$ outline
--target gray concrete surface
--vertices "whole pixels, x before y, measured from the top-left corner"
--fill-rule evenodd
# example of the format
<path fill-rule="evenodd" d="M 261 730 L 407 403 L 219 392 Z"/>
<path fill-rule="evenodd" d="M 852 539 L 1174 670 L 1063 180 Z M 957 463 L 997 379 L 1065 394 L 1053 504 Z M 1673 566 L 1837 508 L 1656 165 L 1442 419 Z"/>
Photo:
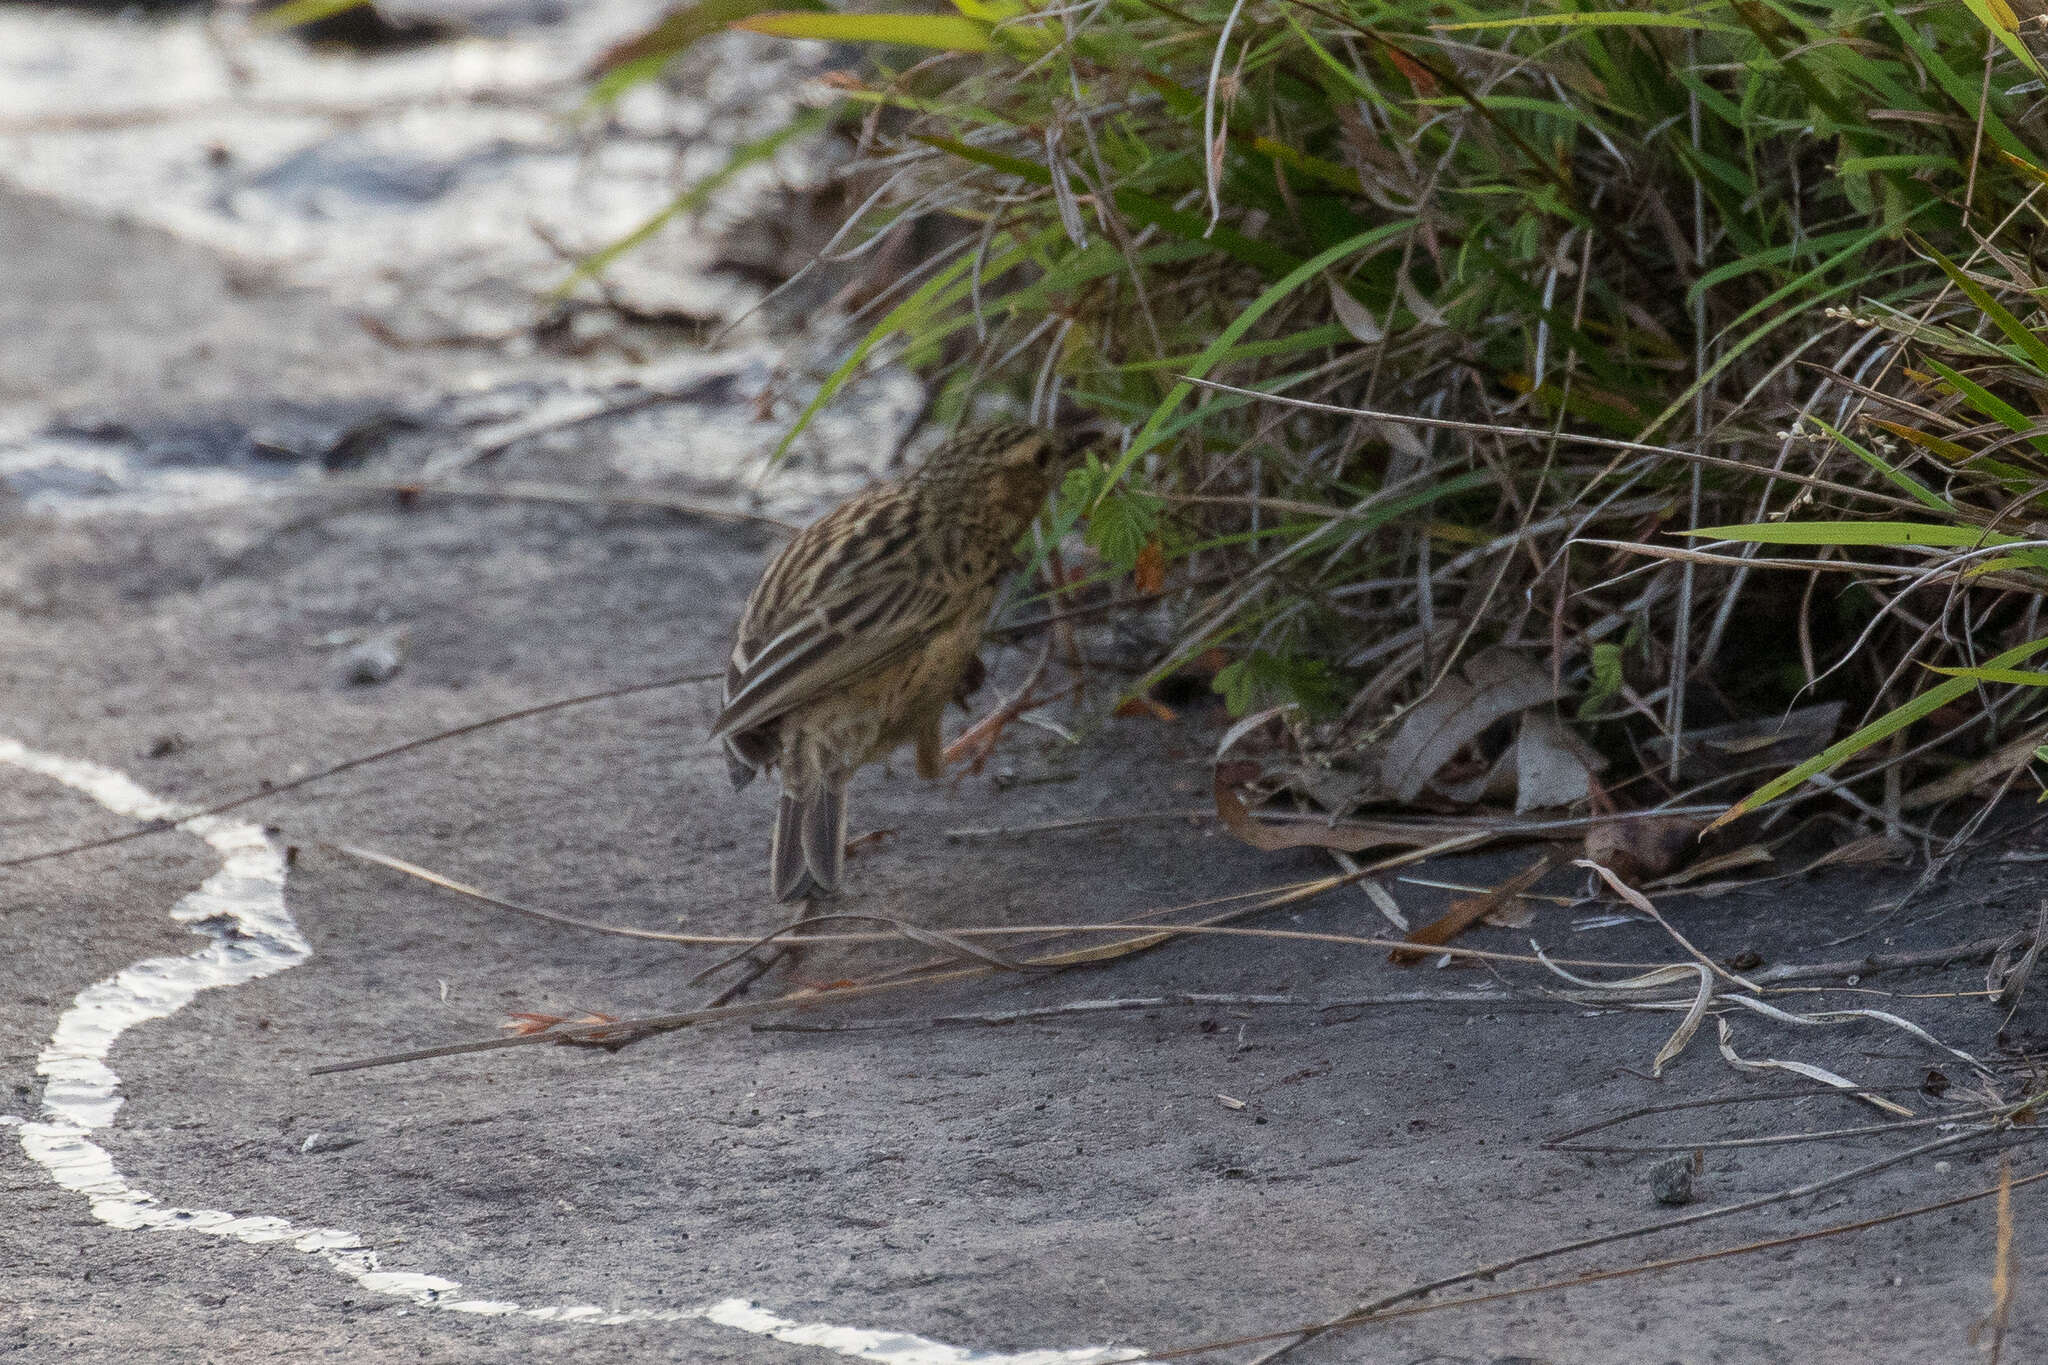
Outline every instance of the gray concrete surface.
<path fill-rule="evenodd" d="M 319 848 L 319 840 L 365 845 L 522 900 L 620 924 L 746 934 L 775 922 L 763 892 L 768 791 L 732 795 L 704 734 L 712 698 L 683 688 L 495 728 L 254 807 L 300 854 L 284 891 L 311 958 L 125 1033 L 108 1057 L 127 1103 L 96 1139 L 130 1183 L 176 1205 L 359 1231 L 384 1271 L 456 1280 L 472 1298 L 639 1313 L 743 1300 L 790 1324 L 834 1324 L 810 1346 L 707 1320 L 582 1324 L 449 1312 L 367 1287 L 292 1247 L 106 1226 L 0 1129 L 0 1354 L 27 1362 L 210 1361 L 923 1361 L 1113 1345 L 1155 1350 L 1323 1319 L 1363 1299 L 1516 1253 L 1669 1215 L 1648 1192 L 1655 1154 L 1562 1155 L 1540 1138 L 1646 1104 L 1785 1091 L 1793 1078 L 1736 1074 L 1703 1034 L 1659 1083 L 1645 1075 L 1672 1017 L 1553 1008 L 1526 972 L 1499 1003 L 1328 1010 L 1182 1006 L 1017 1024 L 798 1032 L 706 1027 L 608 1053 L 531 1049 L 315 1078 L 318 1063 L 490 1034 L 508 1011 L 646 1013 L 697 1001 L 686 981 L 709 954 L 566 932 L 477 908 Z M 771 534 L 639 510 L 431 501 L 413 508 L 366 495 L 262 498 L 166 515 L 13 513 L 0 527 L 0 736 L 115 769 L 188 805 L 537 700 L 714 665 Z M 232 267 L 170 237 L 0 192 L 0 368 L 14 412 L 76 422 L 248 421 L 308 398 L 370 406 L 461 382 L 471 356 L 380 350 L 319 293 L 228 282 Z M 1111 720 L 1083 749 L 1014 729 L 990 774 L 943 786 L 875 770 L 858 785 L 855 825 L 898 831 L 854 862 L 846 907 L 943 927 L 1109 917 L 1322 874 L 1312 854 L 1256 855 L 1201 823 L 1153 820 L 1004 838 L 951 839 L 946 830 L 1200 807 L 1218 716 L 1196 705 L 1176 725 Z M 1396 1320 L 1306 1345 L 1298 1361 L 1778 1362 L 1965 1360 L 1991 1298 L 1993 1213 L 1980 1203 L 1839 1238 L 1609 1283 Z M 199 841 L 175 833 L 0 872 L 0 1110 L 26 1121 L 44 1112 L 37 1058 L 76 993 L 137 961 L 199 946 L 167 913 L 216 863 Z M 1910 874 L 1861 869 L 1666 909 L 1709 955 L 1816 961 L 1985 938 L 2032 919 L 2037 876 L 1989 851 L 1861 940 Z M 1175 992 L 1329 998 L 1484 989 L 1488 972 L 1394 968 L 1378 953 L 1327 945 L 1212 939 L 1055 977 L 976 982 L 808 1016 L 841 1025 Z M 1814 1198 L 1531 1267 L 1484 1289 L 1806 1231 L 1985 1188 L 1997 1161 L 1977 1153 L 1911 1163 Z M 1892 1087 L 1923 1116 L 1964 1107 L 1968 1073 L 1893 1030 L 1788 1028 L 1733 1019 L 1744 1055 L 1794 1057 Z M 2043 1041 L 2039 994 L 2007 1025 L 1979 999 L 1980 966 L 1887 975 L 1788 1005 L 1892 1008 L 2002 1068 Z M 1917 1133 L 1705 1154 L 1709 1206 L 1806 1183 L 1926 1139 Z M 1632 1141 L 1679 1142 L 1873 1122 L 1867 1106 L 1828 1096 L 1654 1115 L 1627 1130 Z M 59 785 L 0 763 L 0 857 L 126 827 Z M 1477 930 L 1471 945 L 1649 962 L 1677 956 L 1654 925 L 1573 931 L 1574 912 L 1546 907 L 1527 931 Z M 396 623 L 412 632 L 406 667 L 378 688 L 337 688 L 324 636 Z M 2006 1360 L 2048 1359 L 2037 1191 L 2018 1194 L 2020 1297 Z M 1346 891 L 1256 921 L 1270 927 L 1380 931 L 1369 901 Z M 855 976 L 912 954 L 816 952 L 808 979 Z M 1489 882 L 1522 862 L 1513 853 L 1430 869 L 1437 880 Z M 1411 915 L 1435 914 L 1452 892 L 1394 882 Z M 1911 1091 L 1934 1065 L 1956 1082 L 1943 1099 Z"/>

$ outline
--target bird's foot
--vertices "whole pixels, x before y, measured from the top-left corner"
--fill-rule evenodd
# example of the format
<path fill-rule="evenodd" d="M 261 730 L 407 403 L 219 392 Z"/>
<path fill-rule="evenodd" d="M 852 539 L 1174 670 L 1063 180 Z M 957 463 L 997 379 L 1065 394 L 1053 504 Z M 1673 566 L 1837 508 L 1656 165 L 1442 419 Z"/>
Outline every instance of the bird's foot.
<path fill-rule="evenodd" d="M 977 722 L 946 747 L 942 754 L 942 763 L 947 770 L 962 764 L 967 765 L 956 776 L 978 776 L 992 756 L 1004 732 L 1027 713 L 1057 700 L 1056 696 L 1022 696 L 1004 705 Z"/>
<path fill-rule="evenodd" d="M 700 1008 L 718 1008 L 730 1003 L 747 993 L 752 986 L 781 964 L 787 962 L 793 965 L 799 954 L 795 947 L 787 944 L 776 944 L 739 959 L 744 965 L 739 978 L 717 993 Z"/>

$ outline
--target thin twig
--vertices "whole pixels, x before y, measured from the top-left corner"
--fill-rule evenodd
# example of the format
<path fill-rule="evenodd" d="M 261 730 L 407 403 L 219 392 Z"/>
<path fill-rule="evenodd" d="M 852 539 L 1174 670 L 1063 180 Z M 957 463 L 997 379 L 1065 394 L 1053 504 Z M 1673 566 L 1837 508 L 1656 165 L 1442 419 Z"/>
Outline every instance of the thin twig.
<path fill-rule="evenodd" d="M 946 971 L 921 969 L 915 974 L 875 980 L 829 990 L 802 990 L 768 1001 L 609 1021 L 599 1025 L 571 1025 L 519 1037 L 476 1040 L 316 1067 L 310 1074 L 329 1074 L 545 1042 L 606 1043 L 635 1040 L 704 1023 L 850 1000 L 913 986 L 943 984 L 988 975 L 991 966 Z M 1050 924 L 950 930 L 944 937 L 961 939 L 1003 935 L 1117 934 L 1123 939 L 1104 948 L 1083 949 L 1022 959 L 1019 965 L 1030 969 L 1084 965 L 1148 948 L 1176 937 L 1212 935 L 1342 944 L 1385 951 L 1411 948 L 1405 941 L 1306 931 L 1258 929 L 1217 924 L 1163 925 L 1124 922 L 1107 924 Z M 1669 964 L 1551 959 L 1449 946 L 1433 949 L 1434 954 L 1473 961 L 1632 970 Z M 759 946 L 763 937 L 661 934 L 654 931 L 621 931 L 604 925 L 604 932 L 695 946 Z M 1354 879 L 1346 875 L 1302 885 L 1232 913 L 1242 914 L 1298 902 Z M 904 941 L 905 934 L 894 933 L 806 935 L 805 943 Z M 431 883 L 466 895 L 468 889 L 436 875 Z M 1661 1002 L 1601 996 L 1599 1002 L 1623 1005 Z M 407 871 L 400 860 L 378 857 L 380 864 Z M 583 928 L 585 923 L 559 916 L 555 921 Z M 496 898 L 483 897 L 485 903 L 503 906 Z"/>
<path fill-rule="evenodd" d="M 786 944 L 750 963 L 748 968 L 733 982 L 714 995 L 706 1004 L 710 1007 L 725 1006 L 745 993 L 779 964 L 791 958 L 798 950 Z"/>
<path fill-rule="evenodd" d="M 1159 925 L 1147 921 L 1157 915 L 1267 896 L 1266 905 L 1292 904 L 1411 861 L 1408 855 L 1398 855 L 1352 872 L 1142 912 L 1123 922 L 963 927 L 944 931 L 948 937 L 961 938 L 1109 933 L 1194 935 L 1206 933 L 1332 942 L 1372 949 L 1412 948 L 1408 941 L 1348 935 L 1199 925 Z M 596 933 L 698 947 L 759 947 L 787 929 L 764 936 L 683 934 L 607 924 L 513 902 L 411 862 L 365 848 L 322 842 L 321 847 L 402 873 L 462 897 L 554 925 Z M 1808 964 L 1784 964 L 1752 975 L 1757 986 L 1842 976 L 1857 978 L 1872 973 L 1989 958 L 2007 941 L 2001 937 L 1935 949 Z M 1444 946 L 1430 952 L 1478 961 L 1636 971 L 1664 967 L 1667 963 L 1557 958 Z M 806 943 L 866 944 L 904 941 L 901 931 L 804 935 Z M 1627 1002 L 1627 995 L 1602 995 L 1601 1001 Z"/>
<path fill-rule="evenodd" d="M 1767 987 L 1790 981 L 1842 977 L 1858 977 L 1880 972 L 1925 966 L 1978 961 L 1990 957 L 2006 939 L 2000 937 L 1933 949 L 1887 954 L 1873 954 L 1860 958 L 1805 964 L 1785 964 L 1750 973 L 1749 980 L 1759 986 Z"/>
<path fill-rule="evenodd" d="M 826 990 L 803 989 L 773 1000 L 606 1021 L 595 1025 L 561 1025 L 533 1034 L 473 1040 L 325 1065 L 309 1074 L 329 1074 L 544 1043 L 617 1045 L 707 1022 L 720 1022 L 825 1003 L 838 1003 L 896 990 L 961 981 L 987 975 L 996 967 L 925 971 Z M 1027 968 L 1065 967 L 1095 963 L 1149 948 L 1181 936 L 1217 934 L 1288 940 L 1353 944 L 1383 950 L 1407 947 L 1403 941 L 1286 930 L 1257 930 L 1211 923 L 1156 925 L 1126 922 L 1112 924 L 1015 926 L 952 930 L 947 937 L 964 938 L 990 935 L 1104 933 L 1120 935 L 1122 940 L 1106 946 L 1052 953 L 1021 960 Z M 1294 904 L 1356 880 L 1347 874 L 1304 883 L 1228 913 L 1238 915 Z M 1445 946 L 1438 954 L 1481 961 L 1542 962 L 1535 957 Z M 759 937 L 667 935 L 662 940 L 703 945 L 757 945 Z M 806 942 L 901 940 L 900 933 L 807 936 Z M 1630 969 L 1658 965 L 1565 960 L 1579 967 Z M 1368 876 L 1411 860 L 1405 853 L 1360 871 Z M 460 884 L 435 876 L 431 884 L 460 891 Z M 402 870 L 399 859 L 383 863 Z M 650 930 L 633 936 L 656 938 Z"/>
<path fill-rule="evenodd" d="M 1217 814 L 1210 808 L 1190 808 L 1182 810 L 1143 812 L 1127 812 L 1113 815 L 1064 819 L 1017 826 L 957 827 L 940 831 L 943 837 L 952 840 L 1020 837 L 1030 835 L 1148 823 L 1195 823 L 1217 820 Z"/>
<path fill-rule="evenodd" d="M 1591 815 L 1550 820 L 1517 820 L 1510 817 L 1476 816 L 1373 821 L 1374 828 L 1409 830 L 1416 839 L 1486 837 L 1504 839 L 1531 839 L 1549 835 L 1560 835 L 1612 823 L 1613 815 Z M 1147 822 L 1208 821 L 1220 819 L 1213 808 L 1192 808 L 1178 811 L 1136 812 L 1050 821 L 1018 826 L 958 827 L 940 831 L 948 839 L 1012 837 Z M 1258 811 L 1260 823 L 1305 823 L 1341 833 L 1346 827 L 1314 812 Z M 1637 813 L 1672 816 L 1717 814 L 1727 809 L 1725 803 L 1657 808 Z"/>
<path fill-rule="evenodd" d="M 2014 1106 L 1925 1115 L 1880 1123 L 1825 1130 L 1769 1134 L 1738 1138 L 1698 1139 L 1679 1142 L 1632 1144 L 1545 1143 L 1546 1150 L 1596 1154 L 1647 1154 L 1794 1145 L 1812 1142 L 1884 1135 L 1894 1132 L 1980 1119 L 2011 1112 Z"/>
<path fill-rule="evenodd" d="M 1571 1130 L 1541 1139 L 1539 1145 L 1546 1147 L 1560 1146 L 1574 1139 L 1623 1125 L 1641 1118 L 1700 1109 L 1821 1097 L 1840 1098 L 1843 1094 L 1837 1087 L 1815 1086 L 1754 1093 L 1741 1093 L 1640 1106 Z M 1920 1092 L 1920 1085 L 1870 1088 L 1876 1093 L 1900 1094 Z"/>
<path fill-rule="evenodd" d="M 498 725 L 572 707 L 625 697 L 640 693 L 718 680 L 722 672 L 683 675 L 623 686 L 533 705 L 468 723 L 337 763 L 303 776 L 278 783 L 264 783 L 255 790 L 190 811 L 174 819 L 157 819 L 128 832 L 0 860 L 0 869 L 17 867 L 108 847 L 174 830 L 190 821 L 219 814 L 290 792 L 318 781 Z"/>
<path fill-rule="evenodd" d="M 1130 1365 L 1175 1359 L 1288 1337 L 1295 1339 L 1246 1363 L 1250 1365 L 1268 1365 L 1301 1343 L 1330 1331 L 1529 1296 L 1812 1242 L 1964 1206 L 1999 1194 L 1999 1186 L 1887 1214 L 1799 1233 L 1630 1266 L 1589 1272 L 1568 1278 L 1437 1303 L 1386 1311 L 1362 1312 L 1311 1327 L 1205 1343 L 1132 1357 Z M 2011 1189 L 2048 1179 L 2048 1170 L 2011 1182 Z"/>
<path fill-rule="evenodd" d="M 1675 458 L 1752 474 L 1763 472 L 1750 463 L 1672 447 L 1582 434 L 1424 416 L 1412 413 L 1351 407 L 1302 399 L 1283 394 L 1239 387 L 1210 380 L 1181 375 L 1175 378 L 1202 387 L 1303 408 L 1375 420 L 1500 437 L 1505 436 L 1567 443 Z M 1873 489 L 1861 489 L 1787 471 L 1771 471 L 1773 479 L 1837 492 L 1852 493 L 1870 505 L 1883 505 L 1925 513 L 1925 506 L 1908 498 L 1892 496 Z"/>
<path fill-rule="evenodd" d="M 325 844 L 330 850 L 368 861 L 471 900 L 567 928 L 686 946 L 760 948 L 803 925 L 830 919 L 857 919 L 891 926 L 884 931 L 805 934 L 805 944 L 858 944 L 994 937 L 1089 934 L 1127 935 L 1137 939 L 1213 935 L 1338 944 L 1376 950 L 1414 950 L 1408 940 L 1302 930 L 1261 929 L 1208 923 L 1168 924 L 1146 922 L 1147 911 L 1126 921 L 963 927 L 940 931 L 883 916 L 853 914 L 810 917 L 755 936 L 684 934 L 611 925 L 511 902 L 405 860 L 353 846 Z M 1297 903 L 1413 860 L 1411 854 L 1401 854 L 1349 873 L 1164 909 L 1188 909 L 1234 900 L 1266 898 L 1235 913 Z M 1563 958 L 1445 946 L 1431 947 L 1430 956 L 1450 955 L 1471 960 L 1637 972 L 1667 967 L 1669 963 Z M 1086 950 L 1087 960 L 1100 960 L 1100 948 Z M 1020 965 L 1060 965 L 1036 958 Z"/>
<path fill-rule="evenodd" d="M 420 865 L 363 847 L 315 839 L 315 846 L 346 857 L 370 863 L 428 883 L 473 901 L 554 926 L 612 936 L 656 941 L 675 942 L 678 936 L 659 931 L 646 930 L 588 920 L 511 901 L 449 878 Z M 694 944 L 696 940 L 685 940 L 685 944 Z"/>
<path fill-rule="evenodd" d="M 767 515 L 664 496 L 612 493 L 604 490 L 526 481 L 511 481 L 496 484 L 479 480 L 439 479 L 429 480 L 373 479 L 331 475 L 294 491 L 315 494 L 328 490 L 387 492 L 404 495 L 542 502 L 658 510 L 716 520 L 758 524 L 792 535 L 802 528 L 796 524 Z"/>
<path fill-rule="evenodd" d="M 2014 1224 L 2011 1207 L 2011 1194 L 2016 1184 L 2012 1177 L 2010 1157 L 2008 1153 L 2001 1158 L 2000 1179 L 1997 1187 L 1996 1226 L 1992 1296 L 1993 1302 L 1988 1324 L 1991 1332 L 1989 1365 L 1999 1365 L 2007 1334 L 2012 1301 Z"/>
<path fill-rule="evenodd" d="M 1276 995 L 1182 992 L 1168 995 L 1074 1001 L 1053 1005 L 987 1013 L 904 1017 L 815 1024 L 754 1024 L 755 1031 L 823 1033 L 878 1031 L 962 1025 L 1003 1026 L 1024 1022 L 1166 1008 L 1288 1008 L 1319 1012 L 1404 1005 L 1437 1005 L 1471 1007 L 1583 1008 L 1582 1002 L 1562 998 L 1523 998 L 1492 992 L 1430 992 L 1418 991 L 1323 999 Z"/>
<path fill-rule="evenodd" d="M 1816 1195 L 1914 1159 L 1953 1147 L 1982 1135 L 1988 1129 L 1970 1129 L 1873 1160 L 1842 1173 L 1747 1200 L 1546 1247 L 1418 1285 L 1366 1303 L 1325 1323 L 1228 1343 L 1211 1343 L 1159 1353 L 1141 1359 L 1170 1359 L 1236 1345 L 1287 1337 L 1281 1346 L 1258 1357 L 1247 1365 L 1269 1365 L 1295 1348 L 1325 1333 L 1390 1315 L 1385 1311 L 1405 1302 L 1463 1284 L 1491 1279 L 1519 1267 L 1579 1251 L 1664 1232 Z M 1562 1286 L 1532 1286 L 1522 1292 Z M 2047 1171 L 2029 1179 L 2048 1178 Z"/>
<path fill-rule="evenodd" d="M 564 416 L 510 423 L 511 431 L 501 429 L 500 435 L 461 454 L 453 463 L 454 468 L 470 468 L 492 460 L 514 446 L 534 438 L 668 404 L 713 401 L 734 376 L 714 373 L 674 390 L 642 391 L 615 401 L 600 400 L 582 411 Z"/>
<path fill-rule="evenodd" d="M 1046 673 L 1057 638 L 1057 631 L 1048 631 L 1038 656 L 1027 676 L 1012 695 L 999 701 L 997 706 L 943 749 L 941 756 L 942 765 L 949 767 L 964 760 L 970 761 L 966 774 L 978 774 L 991 756 L 1005 728 L 1034 708 L 1046 704 L 1053 698 L 1036 698 L 1033 694 Z"/>

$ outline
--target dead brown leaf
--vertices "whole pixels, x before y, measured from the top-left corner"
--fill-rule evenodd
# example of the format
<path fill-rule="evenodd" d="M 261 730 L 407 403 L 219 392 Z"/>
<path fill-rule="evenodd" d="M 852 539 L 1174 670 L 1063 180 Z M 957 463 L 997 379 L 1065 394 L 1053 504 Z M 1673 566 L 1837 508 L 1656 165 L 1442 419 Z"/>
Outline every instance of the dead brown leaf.
<path fill-rule="evenodd" d="M 1907 841 L 1879 833 L 1852 840 L 1829 850 L 1814 859 L 1801 871 L 1812 872 L 1825 867 L 1865 865 L 1899 861 L 1912 857 L 1915 848 Z"/>
<path fill-rule="evenodd" d="M 1426 98 L 1433 98 L 1438 92 L 1439 87 L 1435 75 L 1424 65 L 1399 48 L 1382 40 L 1381 45 L 1391 61 L 1409 82 L 1417 95 Z"/>
<path fill-rule="evenodd" d="M 1571 806 L 1590 798 L 1593 774 L 1601 764 L 1599 756 L 1575 736 L 1548 710 L 1533 710 L 1524 716 L 1513 750 L 1515 770 L 1515 808 L 1517 815 L 1536 809 Z"/>
<path fill-rule="evenodd" d="M 1171 708 L 1149 696 L 1139 694 L 1127 698 L 1118 704 L 1114 711 L 1115 716 L 1130 718 L 1148 717 L 1163 723 L 1174 723 L 1177 719 L 1177 713 Z"/>
<path fill-rule="evenodd" d="M 900 831 L 894 828 L 881 828 L 866 832 L 847 841 L 845 845 L 845 852 L 848 857 L 855 857 L 896 837 Z"/>
<path fill-rule="evenodd" d="M 500 1025 L 501 1029 L 518 1036 L 542 1033 L 559 1026 L 580 1027 L 595 1026 L 617 1022 L 618 1017 L 594 1012 L 574 1018 L 532 1012 L 510 1011 Z"/>
<path fill-rule="evenodd" d="M 1994 993 L 1993 1002 L 1998 1008 L 2010 1010 L 2016 1007 L 2043 951 L 2048 945 L 2048 901 L 2044 901 L 2040 909 L 2036 925 L 2031 934 L 2015 934 L 2001 944 L 1987 972 L 1987 988 Z"/>
<path fill-rule="evenodd" d="M 1133 586 L 1139 594 L 1152 595 L 1163 591 L 1166 579 L 1164 550 L 1161 543 L 1156 537 L 1147 541 L 1138 554 L 1133 569 Z"/>
<path fill-rule="evenodd" d="M 1488 912 L 1482 918 L 1482 922 L 1491 927 L 1507 929 L 1518 929 L 1527 928 L 1535 922 L 1536 914 L 1534 906 L 1524 899 L 1517 898 Z"/>
<path fill-rule="evenodd" d="M 1482 652 L 1465 662 L 1462 676 L 1444 678 L 1435 690 L 1406 713 L 1382 755 L 1382 781 L 1399 801 L 1412 802 L 1466 745 L 1499 719 L 1554 699 L 1559 693 L 1548 672 L 1522 654 L 1496 647 Z"/>
<path fill-rule="evenodd" d="M 1665 876 L 1644 882 L 1645 889 L 1656 890 L 1688 885 L 1709 877 L 1746 867 L 1770 864 L 1774 860 L 1771 850 L 1763 844 L 1753 843 L 1748 845 L 1697 861 Z"/>
<path fill-rule="evenodd" d="M 1910 811 L 1920 809 L 1966 795 L 1980 787 L 2001 779 L 2030 761 L 2035 751 L 2048 736 L 2048 730 L 2036 728 L 2005 745 L 1994 753 L 1929 782 L 1905 794 L 1901 804 L 1903 810 Z"/>
<path fill-rule="evenodd" d="M 1218 816 L 1233 835 L 1253 847 L 1268 852 L 1307 847 L 1354 853 L 1381 847 L 1419 848 L 1438 842 L 1447 835 L 1442 825 L 1427 826 L 1390 822 L 1348 821 L 1337 825 L 1311 821 L 1283 824 L 1256 820 L 1235 788 L 1260 776 L 1260 765 L 1247 761 L 1218 763 L 1214 778 L 1214 800 Z"/>
<path fill-rule="evenodd" d="M 1453 901 L 1443 916 L 1406 934 L 1405 942 L 1432 947 L 1441 947 L 1481 919 L 1514 905 L 1521 894 L 1535 885 L 1555 864 L 1554 856 L 1546 854 L 1519 873 L 1482 895 Z M 1389 961 L 1396 965 L 1414 965 L 1428 959 L 1425 952 L 1397 949 L 1389 953 Z"/>
<path fill-rule="evenodd" d="M 1588 829 L 1583 844 L 1586 859 L 1610 868 L 1627 883 L 1638 884 L 1669 875 L 1677 869 L 1696 846 L 1704 826 L 1697 820 L 1685 817 L 1650 816 L 1619 819 Z"/>

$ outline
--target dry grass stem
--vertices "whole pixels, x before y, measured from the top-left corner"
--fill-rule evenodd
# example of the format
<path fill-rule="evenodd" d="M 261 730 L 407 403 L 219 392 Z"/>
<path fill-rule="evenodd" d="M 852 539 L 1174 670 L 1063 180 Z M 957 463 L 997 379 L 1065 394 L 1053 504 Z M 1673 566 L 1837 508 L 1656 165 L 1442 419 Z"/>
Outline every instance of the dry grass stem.
<path fill-rule="evenodd" d="M 1824 1228 L 1625 1267 L 1593 1271 L 1561 1279 L 1437 1303 L 1407 1307 L 1369 1308 L 1315 1325 L 1167 1350 L 1132 1358 L 1132 1362 L 1173 1360 L 1284 1338 L 1282 1346 L 1250 1360 L 1245 1365 L 1269 1365 L 1302 1344 L 1328 1333 L 1387 1321 L 1517 1299 L 1552 1292 L 1814 1242 L 1966 1206 L 1999 1195 L 1999 1186 L 1964 1195 Z M 2046 1170 L 2010 1183 L 2013 1189 L 2048 1179 Z M 1493 1278 L 1493 1270 L 1463 1276 L 1459 1281 Z"/>
<path fill-rule="evenodd" d="M 186 821 L 219 814 L 272 798 L 344 773 L 496 726 L 560 710 L 665 689 L 719 680 L 722 672 L 683 675 L 623 686 L 532 705 L 424 736 L 331 765 L 293 779 L 265 783 L 254 790 L 191 810 L 174 821 L 155 821 L 123 833 L 0 860 L 0 869 L 22 866 L 121 844 L 178 828 Z"/>

